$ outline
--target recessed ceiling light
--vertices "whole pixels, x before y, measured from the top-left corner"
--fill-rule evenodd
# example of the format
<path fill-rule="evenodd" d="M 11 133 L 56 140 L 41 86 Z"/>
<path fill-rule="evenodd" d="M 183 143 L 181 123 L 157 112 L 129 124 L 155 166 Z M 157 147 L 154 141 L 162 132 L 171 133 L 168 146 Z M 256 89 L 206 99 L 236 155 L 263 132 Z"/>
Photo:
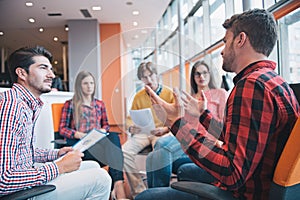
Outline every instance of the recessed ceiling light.
<path fill-rule="evenodd" d="M 33 5 L 33 3 L 31 2 L 27 2 L 24 4 L 28 7 L 32 7 Z"/>
<path fill-rule="evenodd" d="M 138 22 L 134 21 L 133 24 L 133 26 L 138 26 Z"/>
<path fill-rule="evenodd" d="M 31 23 L 35 23 L 35 19 L 34 18 L 30 18 L 27 20 Z"/>
<path fill-rule="evenodd" d="M 92 9 L 94 11 L 100 11 L 102 8 L 99 6 L 93 6 Z"/>
<path fill-rule="evenodd" d="M 65 25 L 65 31 L 69 31 L 69 29 L 68 25 Z"/>
<path fill-rule="evenodd" d="M 4 32 L 2 31 L 0 31 L 0 36 L 3 36 L 4 34 Z"/>
<path fill-rule="evenodd" d="M 139 15 L 139 11 L 136 10 L 131 13 L 134 15 Z"/>
<path fill-rule="evenodd" d="M 58 63 L 57 59 L 56 61 L 55 59 L 54 64 L 57 65 Z"/>
<path fill-rule="evenodd" d="M 39 32 L 43 32 L 44 30 L 45 29 L 41 27 L 40 29 L 39 27 Z"/>
<path fill-rule="evenodd" d="M 55 41 L 58 41 L 58 37 L 54 36 L 56 37 L 53 37 L 54 42 Z"/>
<path fill-rule="evenodd" d="M 134 39 L 138 39 L 140 37 L 138 35 L 134 35 Z"/>

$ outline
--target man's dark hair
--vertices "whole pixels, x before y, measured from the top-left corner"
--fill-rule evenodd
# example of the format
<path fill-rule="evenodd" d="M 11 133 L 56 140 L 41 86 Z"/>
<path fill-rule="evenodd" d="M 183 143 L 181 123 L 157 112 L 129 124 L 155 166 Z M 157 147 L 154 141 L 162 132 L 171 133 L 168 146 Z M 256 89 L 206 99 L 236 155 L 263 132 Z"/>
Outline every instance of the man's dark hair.
<path fill-rule="evenodd" d="M 141 80 L 142 76 L 143 78 L 143 73 L 145 70 L 149 70 L 151 73 L 152 75 L 153 73 L 157 74 L 157 70 L 155 66 L 152 62 L 148 62 L 146 63 L 144 62 L 140 64 L 137 71 L 137 75 L 139 80 Z"/>
<path fill-rule="evenodd" d="M 33 59 L 33 57 L 38 56 L 45 56 L 50 62 L 51 64 L 52 60 L 52 54 L 47 50 L 43 47 L 39 46 L 31 48 L 27 47 L 25 47 L 21 48 L 15 51 L 9 56 L 8 61 L 8 67 L 11 78 L 12 83 L 16 83 L 18 78 L 18 77 L 15 71 L 18 67 L 23 68 L 28 74 L 29 72 L 29 66 L 35 63 Z"/>
<path fill-rule="evenodd" d="M 277 38 L 277 28 L 276 23 L 272 14 L 267 11 L 263 9 L 253 9 L 240 14 L 233 15 L 230 19 L 225 20 L 222 26 L 226 29 L 230 29 L 233 33 L 235 38 L 238 34 L 242 32 L 246 33 L 249 38 L 250 43 L 256 52 L 261 53 L 267 56 L 269 56 L 275 45 Z"/>

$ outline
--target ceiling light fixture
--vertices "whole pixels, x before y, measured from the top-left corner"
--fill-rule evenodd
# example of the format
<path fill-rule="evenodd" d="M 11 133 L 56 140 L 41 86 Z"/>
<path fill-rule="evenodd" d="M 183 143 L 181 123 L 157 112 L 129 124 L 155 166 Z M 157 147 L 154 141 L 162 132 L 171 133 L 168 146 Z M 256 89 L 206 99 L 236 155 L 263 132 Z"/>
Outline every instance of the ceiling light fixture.
<path fill-rule="evenodd" d="M 134 15 L 139 15 L 139 11 L 136 10 L 131 13 Z"/>
<path fill-rule="evenodd" d="M 69 31 L 69 29 L 68 25 L 65 25 L 65 29 L 63 30 L 68 31 Z"/>
<path fill-rule="evenodd" d="M 138 22 L 134 21 L 133 24 L 133 26 L 138 26 Z"/>
<path fill-rule="evenodd" d="M 35 23 L 35 19 L 34 18 L 30 18 L 27 20 L 31 23 Z"/>
<path fill-rule="evenodd" d="M 0 31 L 0 36 L 3 36 L 4 34 L 4 32 L 2 31 Z"/>
<path fill-rule="evenodd" d="M 53 37 L 53 40 L 57 42 L 58 41 L 58 37 L 54 36 L 56 37 Z"/>
<path fill-rule="evenodd" d="M 102 8 L 99 6 L 93 6 L 92 9 L 94 11 L 100 11 Z"/>
<path fill-rule="evenodd" d="M 27 2 L 24 4 L 28 7 L 32 7 L 33 5 L 33 3 L 31 2 Z"/>
<path fill-rule="evenodd" d="M 39 27 L 39 32 L 43 32 L 44 30 L 45 29 L 41 27 L 40 29 Z"/>

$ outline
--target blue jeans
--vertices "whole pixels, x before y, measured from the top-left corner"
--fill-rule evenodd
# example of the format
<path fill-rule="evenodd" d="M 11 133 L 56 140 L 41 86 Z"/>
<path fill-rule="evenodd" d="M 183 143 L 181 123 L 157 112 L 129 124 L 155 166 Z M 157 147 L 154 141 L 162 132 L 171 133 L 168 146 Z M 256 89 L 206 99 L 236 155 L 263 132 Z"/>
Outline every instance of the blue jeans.
<path fill-rule="evenodd" d="M 148 154 L 146 161 L 146 165 L 147 177 L 148 188 L 157 187 L 168 187 L 170 182 L 171 174 L 173 173 L 177 174 L 177 170 L 182 164 L 189 163 L 193 163 L 184 152 L 181 148 L 180 144 L 174 136 L 165 136 L 167 137 L 162 137 L 158 139 L 154 146 L 154 150 Z"/>
<path fill-rule="evenodd" d="M 187 163 L 185 164 L 184 164 L 179 167 L 177 175 L 178 175 L 178 181 L 190 181 L 208 183 L 212 183 L 217 180 L 215 178 L 207 172 L 205 170 L 193 163 Z"/>
<path fill-rule="evenodd" d="M 201 199 L 195 195 L 194 195 L 177 190 L 174 189 L 169 187 L 158 187 L 156 188 L 151 188 L 147 190 L 144 191 L 137 196 L 136 196 L 135 200 L 150 200 L 154 199 L 165 200 L 171 200 L 175 199 L 186 200 L 196 200 Z M 178 170 L 177 176 L 179 181 L 196 181 L 200 182 L 211 183 L 215 181 L 216 179 L 211 175 L 201 168 L 193 163 L 186 163 L 188 164 L 181 165 Z"/>
<path fill-rule="evenodd" d="M 155 199 L 164 200 L 172 200 L 176 199 L 181 200 L 199 200 L 200 198 L 195 195 L 194 195 L 184 192 L 168 187 L 159 187 L 157 188 L 150 188 L 144 191 L 136 196 L 135 200 L 157 200 Z"/>

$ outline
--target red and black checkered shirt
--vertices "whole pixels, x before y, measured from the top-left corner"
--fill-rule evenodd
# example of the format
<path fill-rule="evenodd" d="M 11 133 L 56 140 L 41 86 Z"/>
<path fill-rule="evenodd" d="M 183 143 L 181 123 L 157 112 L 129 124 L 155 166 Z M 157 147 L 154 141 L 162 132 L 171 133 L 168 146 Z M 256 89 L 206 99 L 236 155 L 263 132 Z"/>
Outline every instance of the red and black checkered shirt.
<path fill-rule="evenodd" d="M 80 118 L 80 123 L 76 126 L 73 114 L 74 116 L 74 108 L 73 104 L 71 100 L 66 101 L 63 108 L 62 113 L 60 124 L 60 131 L 59 129 L 60 134 L 67 138 L 72 139 L 74 139 L 74 135 L 76 131 L 80 131 L 81 132 L 86 133 L 90 131 L 95 128 L 95 129 L 99 130 L 102 128 L 108 131 L 110 127 L 108 121 L 105 105 L 103 101 L 96 99 L 94 99 L 91 104 L 91 106 L 83 105 L 81 107 L 82 114 Z"/>
<path fill-rule="evenodd" d="M 286 82 L 278 75 L 274 71 L 276 64 L 270 61 L 260 61 L 251 64 L 238 74 L 234 79 L 235 86 L 228 98 L 223 123 L 216 121 L 208 110 L 203 113 L 199 120 L 210 133 L 224 142 L 222 148 L 214 147 L 214 141 L 202 133 L 198 133 L 185 119 L 180 119 L 175 122 L 172 127 L 172 131 L 180 142 L 186 152 L 194 162 L 215 177 L 219 181 L 214 184 L 233 192 L 234 196 L 243 199 L 268 199 L 269 190 L 276 164 L 296 120 L 299 115 L 299 105 L 292 90 Z"/>

